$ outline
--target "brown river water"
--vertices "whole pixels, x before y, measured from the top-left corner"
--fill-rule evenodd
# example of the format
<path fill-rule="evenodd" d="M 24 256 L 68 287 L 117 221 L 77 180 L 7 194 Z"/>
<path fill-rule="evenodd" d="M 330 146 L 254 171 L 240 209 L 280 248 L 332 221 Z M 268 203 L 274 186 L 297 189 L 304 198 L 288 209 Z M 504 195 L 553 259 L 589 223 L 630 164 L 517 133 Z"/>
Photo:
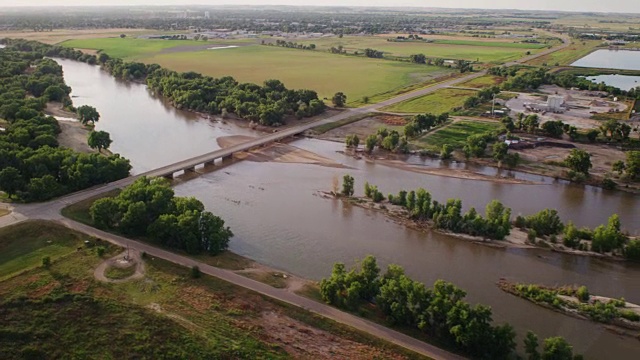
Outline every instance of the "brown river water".
<path fill-rule="evenodd" d="M 340 261 L 348 264 L 369 254 L 376 255 L 382 267 L 392 262 L 402 265 L 410 276 L 429 285 L 438 278 L 451 281 L 468 292 L 468 301 L 491 305 L 497 322 L 509 321 L 520 335 L 531 329 L 543 337 L 562 335 L 589 359 L 639 359 L 640 341 L 616 335 L 597 324 L 564 316 L 502 292 L 495 284 L 500 278 L 551 285 L 586 284 L 593 294 L 625 298 L 630 302 L 640 303 L 640 266 L 530 249 L 498 249 L 475 244 L 433 232 L 425 233 L 409 229 L 388 219 L 382 214 L 319 197 L 315 192 L 331 190 L 334 179 L 349 173 L 356 178 L 357 195 L 361 195 L 364 180 L 376 185 L 385 193 L 425 187 L 439 202 L 451 197 L 461 198 L 465 207 L 473 206 L 482 210 L 487 202 L 496 198 L 513 209 L 514 214 L 530 214 L 545 208 L 556 208 L 564 219 L 592 227 L 604 222 L 612 212 L 619 214 L 625 228 L 634 233 L 640 232 L 640 197 L 588 187 L 571 185 L 538 176 L 518 173 L 507 175 L 543 183 L 539 185 L 513 185 L 420 174 L 354 159 L 338 153 L 343 145 L 319 140 L 301 139 L 291 144 L 323 156 L 351 168 L 334 168 L 315 165 L 243 161 L 175 186 L 177 195 L 198 197 L 213 212 L 224 218 L 235 234 L 230 246 L 233 251 L 270 266 L 315 280 L 329 275 L 333 263 Z M 102 116 L 96 128 L 110 132 L 113 140 L 112 150 L 132 160 L 135 172 L 141 172 L 219 148 L 215 138 L 230 135 L 259 135 L 252 131 L 232 125 L 212 122 L 187 112 L 178 111 L 148 92 L 145 85 L 120 82 L 96 67 L 71 61 L 57 60 L 63 65 L 67 84 L 73 88 L 74 105 L 94 105 Z M 412 157 L 407 160 L 416 165 L 441 166 L 438 162 Z M 470 169 L 485 174 L 494 174 L 497 170 L 479 167 Z M 465 167 L 464 163 L 447 166 Z"/>

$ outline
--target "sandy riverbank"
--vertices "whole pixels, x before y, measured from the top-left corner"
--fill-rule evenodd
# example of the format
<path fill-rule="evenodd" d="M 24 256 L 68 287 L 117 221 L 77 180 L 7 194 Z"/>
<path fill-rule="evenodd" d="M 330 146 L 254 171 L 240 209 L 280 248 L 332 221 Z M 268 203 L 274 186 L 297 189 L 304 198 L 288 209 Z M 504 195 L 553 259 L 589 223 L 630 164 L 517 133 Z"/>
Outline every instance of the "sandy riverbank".
<path fill-rule="evenodd" d="M 319 155 L 296 147 L 288 144 L 280 143 L 275 143 L 264 147 L 234 155 L 239 159 L 257 162 L 266 162 L 289 163 L 308 164 L 338 168 L 349 168 L 330 159 Z M 223 148 L 232 146 L 255 139 L 252 137 L 239 135 L 221 137 L 217 139 L 218 145 Z"/>

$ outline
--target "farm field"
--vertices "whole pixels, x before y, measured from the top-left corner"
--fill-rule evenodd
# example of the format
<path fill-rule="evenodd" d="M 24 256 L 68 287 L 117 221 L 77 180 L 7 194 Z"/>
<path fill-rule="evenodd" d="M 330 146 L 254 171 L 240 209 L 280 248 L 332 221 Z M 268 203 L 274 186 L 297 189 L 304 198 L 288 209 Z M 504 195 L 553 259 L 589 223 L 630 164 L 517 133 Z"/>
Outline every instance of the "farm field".
<path fill-rule="evenodd" d="M 380 100 L 376 95 L 389 93 L 416 84 L 426 82 L 451 73 L 450 69 L 383 60 L 334 55 L 318 51 L 308 51 L 256 45 L 215 51 L 179 52 L 164 54 L 143 58 L 144 62 L 157 64 L 178 71 L 194 71 L 215 77 L 232 76 L 242 82 L 261 83 L 269 79 L 279 79 L 289 88 L 305 88 L 317 91 L 321 98 L 331 98 L 338 90 L 347 94 L 347 105 L 360 101 L 366 96 Z"/>
<path fill-rule="evenodd" d="M 439 114 L 447 112 L 451 112 L 454 108 L 461 107 L 464 103 L 467 97 L 474 95 L 477 91 L 468 90 L 445 88 L 423 96 L 414 98 L 383 108 L 383 111 L 399 113 L 426 113 Z"/>
<path fill-rule="evenodd" d="M 460 148 L 463 147 L 467 138 L 472 135 L 479 134 L 498 129 L 502 126 L 499 122 L 477 121 L 459 121 L 439 129 L 437 129 L 411 142 L 412 144 L 421 148 L 425 148 L 437 151 L 441 149 L 443 144 L 449 144 L 456 148 Z"/>
<path fill-rule="evenodd" d="M 51 222 L 40 221 L 24 223 L 2 229 L 0 236 L 0 246 L 20 247 L 23 257 L 40 250 L 36 256 L 51 256 L 51 263 L 47 266 L 14 268 L 8 277 L 0 278 L 0 334 L 0 358 L 113 358 L 122 359 L 145 358 L 188 358 L 192 359 L 227 358 L 287 359 L 294 358 L 351 358 L 358 356 L 375 358 L 421 359 L 418 355 L 297 308 L 284 305 L 247 290 L 206 275 L 194 279 L 189 269 L 146 255 L 138 260 L 144 262 L 143 277 L 119 283 L 108 283 L 95 279 L 94 271 L 99 264 L 124 250 L 104 242 L 100 242 Z M 68 255 L 58 256 L 40 242 L 46 233 L 51 233 L 51 239 L 66 238 L 81 244 Z M 84 239 L 89 239 L 94 246 L 84 246 Z M 0 267 L 4 267 L 8 259 L 2 257 Z M 304 347 L 311 342 L 315 345 L 311 348 Z"/>
<path fill-rule="evenodd" d="M 599 40 L 590 40 L 580 41 L 573 38 L 571 46 L 564 49 L 536 58 L 526 63 L 529 65 L 534 65 L 539 66 L 546 64 L 550 66 L 554 66 L 557 64 L 560 66 L 569 65 L 575 61 L 587 55 L 596 49 L 603 42 Z"/>
<path fill-rule="evenodd" d="M 57 44 L 67 40 L 78 39 L 90 39 L 112 37 L 119 37 L 120 34 L 124 34 L 129 37 L 147 34 L 158 34 L 163 32 L 157 30 L 137 29 L 78 29 L 74 30 L 68 29 L 58 29 L 51 31 L 39 32 L 29 31 L 0 31 L 0 38 L 20 38 L 29 40 L 38 41 L 49 44 Z M 182 33 L 179 30 L 170 34 Z"/>
<path fill-rule="evenodd" d="M 315 44 L 319 50 L 327 50 L 333 47 L 341 46 L 350 53 L 358 50 L 361 54 L 367 48 L 383 51 L 386 55 L 404 57 L 421 53 L 431 58 L 461 59 L 486 63 L 501 63 L 514 60 L 524 56 L 528 50 L 533 54 L 541 48 L 541 44 L 520 44 L 509 42 L 462 40 L 438 40 L 434 43 L 418 42 L 389 42 L 384 38 L 372 36 L 367 37 L 361 36 L 349 36 L 341 38 L 327 38 L 297 41 L 302 44 Z"/>
<path fill-rule="evenodd" d="M 154 40 L 144 39 L 111 37 L 113 38 L 87 39 L 83 39 L 69 40 L 61 43 L 62 46 L 80 49 L 100 50 L 111 56 L 123 59 L 128 61 L 141 59 L 145 57 L 160 53 L 165 50 L 180 47 L 196 47 L 200 48 L 209 46 L 214 46 L 225 42 L 209 42 L 190 40 Z"/>

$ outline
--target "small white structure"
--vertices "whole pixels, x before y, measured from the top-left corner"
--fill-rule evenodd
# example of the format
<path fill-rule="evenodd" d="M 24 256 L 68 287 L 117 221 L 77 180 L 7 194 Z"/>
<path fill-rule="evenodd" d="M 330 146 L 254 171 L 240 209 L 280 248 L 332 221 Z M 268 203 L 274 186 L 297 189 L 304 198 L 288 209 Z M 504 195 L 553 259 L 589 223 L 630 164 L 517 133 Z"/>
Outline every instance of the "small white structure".
<path fill-rule="evenodd" d="M 561 110 L 561 106 L 562 106 L 564 102 L 564 98 L 561 96 L 557 96 L 553 95 L 548 97 L 547 104 L 547 109 L 550 111 L 554 111 Z"/>
<path fill-rule="evenodd" d="M 209 11 L 205 11 L 204 14 L 204 18 L 206 19 L 210 19 L 210 13 Z"/>

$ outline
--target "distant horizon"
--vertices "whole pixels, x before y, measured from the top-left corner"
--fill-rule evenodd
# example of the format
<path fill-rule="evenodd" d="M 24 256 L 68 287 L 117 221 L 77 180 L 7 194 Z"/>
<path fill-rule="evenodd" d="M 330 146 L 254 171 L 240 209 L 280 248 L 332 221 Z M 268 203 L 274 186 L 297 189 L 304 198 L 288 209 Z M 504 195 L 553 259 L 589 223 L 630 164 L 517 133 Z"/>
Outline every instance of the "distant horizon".
<path fill-rule="evenodd" d="M 200 0 L 190 1 L 168 0 L 99 0 L 95 1 L 87 0 L 0 0 L 0 6 L 15 9 L 41 7 L 55 8 L 60 7 L 154 7 L 177 6 L 187 7 L 214 6 L 252 6 L 323 7 L 395 8 L 409 8 L 451 10 L 492 10 L 583 13 L 591 13 L 631 15 L 640 14 L 640 2 L 629 3 L 629 0 L 611 0 L 607 2 L 592 0 L 569 0 L 561 1 L 541 0 L 522 6 L 523 2 L 511 0 L 451 0 L 446 7 L 439 6 L 442 2 L 431 0 L 326 0 L 321 4 L 301 2 L 297 0 L 246 0 L 241 3 L 233 3 L 228 0 Z"/>

